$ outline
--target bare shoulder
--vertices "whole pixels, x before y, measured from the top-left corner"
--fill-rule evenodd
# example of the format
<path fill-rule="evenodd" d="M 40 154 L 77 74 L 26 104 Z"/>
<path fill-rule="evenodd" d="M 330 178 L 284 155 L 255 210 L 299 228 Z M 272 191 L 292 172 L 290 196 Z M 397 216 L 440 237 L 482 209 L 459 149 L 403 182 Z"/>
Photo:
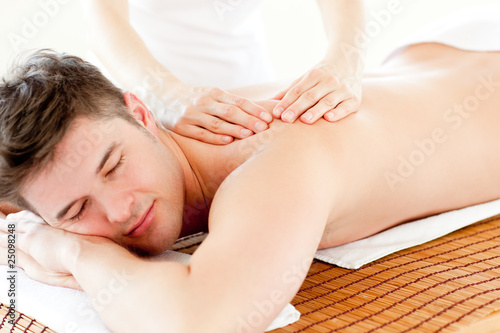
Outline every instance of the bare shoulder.
<path fill-rule="evenodd" d="M 293 297 L 300 286 L 321 240 L 330 209 L 329 189 L 322 180 L 322 163 L 316 164 L 319 152 L 315 149 L 297 149 L 280 151 L 274 148 L 259 152 L 234 171 L 222 184 L 214 197 L 209 218 L 209 235 L 193 255 L 190 265 L 193 276 L 202 276 L 201 272 L 205 272 L 202 278 L 205 284 L 214 286 L 214 298 L 220 299 L 219 306 L 224 306 L 226 318 L 241 318 L 241 313 L 254 313 L 256 304 L 272 304 L 272 310 L 261 326 L 255 328 L 255 332 L 263 329 Z M 275 299 L 268 299 L 272 294 Z"/>
<path fill-rule="evenodd" d="M 331 187 L 326 185 L 329 171 L 328 165 L 325 161 L 325 152 L 320 145 L 311 145 L 307 142 L 285 135 L 284 137 L 274 138 L 272 144 L 268 145 L 261 143 L 262 147 L 248 160 L 230 174 L 221 185 L 214 199 L 210 215 L 210 227 L 214 228 L 218 221 L 219 214 L 229 214 L 234 209 L 241 209 L 245 206 L 253 211 L 257 211 L 256 215 L 270 214 L 274 211 L 304 209 L 309 206 L 309 200 L 324 204 L 325 210 L 328 205 L 316 196 L 333 195 Z M 280 136 L 286 132 L 275 131 L 272 135 Z M 299 199 L 303 204 L 293 207 L 288 207 L 289 204 L 296 205 Z"/>

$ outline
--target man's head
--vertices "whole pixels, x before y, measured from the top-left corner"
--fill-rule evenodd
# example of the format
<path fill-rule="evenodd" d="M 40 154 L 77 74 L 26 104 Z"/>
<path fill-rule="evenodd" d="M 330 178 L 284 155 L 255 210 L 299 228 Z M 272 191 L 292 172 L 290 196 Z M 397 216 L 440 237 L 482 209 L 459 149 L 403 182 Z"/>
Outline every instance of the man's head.
<path fill-rule="evenodd" d="M 126 107 L 122 95 L 123 93 L 106 79 L 97 68 L 77 57 L 59 54 L 46 50 L 33 53 L 26 62 L 13 68 L 8 78 L 4 78 L 0 86 L 0 143 L 1 168 L 0 179 L 0 199 L 14 203 L 25 209 L 32 208 L 20 194 L 19 191 L 27 177 L 34 169 L 38 169 L 52 159 L 55 146 L 64 136 L 75 119 L 81 117 L 96 119 L 109 119 L 116 117 L 131 118 L 130 114 L 125 111 Z"/>
<path fill-rule="evenodd" d="M 11 76 L 0 84 L 0 201 L 8 201 L 35 212 L 45 219 L 51 225 L 74 232 L 107 237 L 125 245 L 156 252 L 164 250 L 163 244 L 170 245 L 180 232 L 179 220 L 182 222 L 183 184 L 180 166 L 169 150 L 158 139 L 159 132 L 152 116 L 145 106 L 130 93 L 124 94 L 104 77 L 97 68 L 77 57 L 40 50 L 12 72 Z"/>

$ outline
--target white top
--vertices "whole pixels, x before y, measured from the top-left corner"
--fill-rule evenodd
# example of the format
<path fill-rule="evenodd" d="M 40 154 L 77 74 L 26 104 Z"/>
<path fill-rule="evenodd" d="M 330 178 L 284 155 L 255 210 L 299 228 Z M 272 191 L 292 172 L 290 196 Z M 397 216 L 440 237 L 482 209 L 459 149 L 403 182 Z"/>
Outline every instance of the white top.
<path fill-rule="evenodd" d="M 155 58 L 182 81 L 194 85 L 206 85 L 224 88 L 231 88 L 255 84 L 272 80 L 271 65 L 265 45 L 258 7 L 260 0 L 130 0 L 130 22 Z"/>

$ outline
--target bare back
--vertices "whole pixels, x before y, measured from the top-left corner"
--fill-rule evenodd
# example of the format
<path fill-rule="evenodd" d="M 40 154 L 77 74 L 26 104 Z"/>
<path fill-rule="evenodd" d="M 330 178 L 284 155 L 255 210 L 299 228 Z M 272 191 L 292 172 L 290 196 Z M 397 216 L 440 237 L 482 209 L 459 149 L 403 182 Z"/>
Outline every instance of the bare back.
<path fill-rule="evenodd" d="M 336 198 L 320 244 L 320 248 L 333 246 L 365 237 L 405 221 L 495 199 L 500 197 L 500 155 L 495 153 L 500 141 L 500 65 L 500 52 L 467 52 L 443 45 L 430 43 L 411 46 L 376 73 L 365 78 L 363 101 L 360 111 L 334 124 L 320 121 L 313 126 L 296 123 L 290 125 L 275 121 L 270 131 L 239 142 L 239 151 L 283 151 L 293 149 L 298 157 L 311 147 L 321 147 L 323 154 L 315 163 L 328 166 L 331 171 L 324 175 L 325 181 L 342 192 L 340 198 Z"/>
<path fill-rule="evenodd" d="M 377 74 L 365 78 L 363 101 L 360 111 L 336 123 L 318 122 L 312 125 L 274 121 L 269 130 L 223 147 L 212 146 L 189 139 L 175 138 L 197 177 L 210 209 L 208 219 L 209 235 L 190 259 L 191 273 L 202 281 L 204 286 L 213 285 L 206 297 L 225 301 L 224 318 L 237 317 L 237 313 L 252 312 L 254 308 L 247 299 L 267 299 L 272 292 L 284 295 L 283 302 L 289 301 L 301 285 L 316 250 L 363 238 L 400 223 L 416 218 L 495 199 L 500 197 L 500 155 L 496 153 L 500 135 L 498 130 L 500 97 L 496 80 L 500 81 L 500 53 L 471 53 L 436 44 L 421 44 L 405 50 Z M 220 297 L 220 290 L 238 291 L 238 298 Z M 284 303 L 279 303 L 272 314 L 276 315 Z M 224 271 L 224 275 L 206 273 Z"/>

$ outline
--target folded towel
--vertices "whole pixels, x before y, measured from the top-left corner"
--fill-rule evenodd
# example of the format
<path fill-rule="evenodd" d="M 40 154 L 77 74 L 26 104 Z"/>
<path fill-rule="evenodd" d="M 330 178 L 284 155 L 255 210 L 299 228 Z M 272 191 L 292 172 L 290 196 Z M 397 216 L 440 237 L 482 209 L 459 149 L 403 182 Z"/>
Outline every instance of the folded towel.
<path fill-rule="evenodd" d="M 317 251 L 315 257 L 320 260 L 346 268 L 355 269 L 360 267 L 365 264 L 397 251 L 417 245 L 437 238 L 476 222 L 496 215 L 500 213 L 500 199 L 494 201 L 447 212 L 400 225 L 389 229 L 375 235 L 350 243 L 335 247 Z"/>
<path fill-rule="evenodd" d="M 92 306 L 91 300 L 81 291 L 47 285 L 31 279 L 19 268 L 16 278 L 16 309 L 60 333 L 106 333 L 110 332 L 105 326 Z M 271 324 L 266 331 L 283 327 L 298 320 L 301 314 L 290 304 L 288 304 Z M 0 288 L 0 302 L 8 305 L 10 301 L 7 295 L 8 285 L 6 278 L 8 270 L 7 266 L 0 266 Z M 157 256 L 157 260 L 167 260 L 181 262 L 187 264 L 191 255 L 173 251 L 167 251 Z"/>

